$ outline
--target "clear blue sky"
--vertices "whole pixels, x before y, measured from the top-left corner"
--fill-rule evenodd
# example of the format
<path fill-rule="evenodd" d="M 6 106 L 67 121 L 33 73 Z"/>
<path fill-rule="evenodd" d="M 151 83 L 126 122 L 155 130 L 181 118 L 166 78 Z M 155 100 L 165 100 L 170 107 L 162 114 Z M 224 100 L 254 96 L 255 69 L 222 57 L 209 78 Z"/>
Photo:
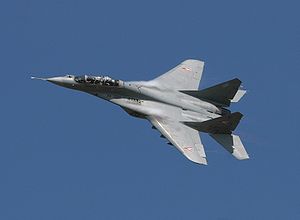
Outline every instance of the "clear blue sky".
<path fill-rule="evenodd" d="M 243 219 L 300 219 L 300 162 L 299 127 L 300 19 L 299 10 L 300 4 L 294 1 L 96 1 L 30 0 L 26 1 L 2 0 L 0 4 L 0 70 L 1 78 L 0 95 L 1 99 L 0 150 L 0 220 L 103 219 L 216 219 L 220 220 Z M 249 92 L 239 104 L 233 106 L 232 110 L 244 112 L 245 117 L 237 129 L 251 157 L 249 161 L 237 161 L 209 137 L 202 134 L 208 158 L 209 166 L 201 166 L 191 163 L 178 152 L 165 143 L 146 121 L 131 118 L 118 107 L 97 98 L 42 82 L 30 80 L 30 76 L 53 76 L 69 73 L 75 74 L 92 73 L 106 74 L 125 80 L 147 80 L 158 76 L 188 57 L 206 61 L 205 70 L 201 84 L 202 88 L 236 77 L 240 78 Z"/>

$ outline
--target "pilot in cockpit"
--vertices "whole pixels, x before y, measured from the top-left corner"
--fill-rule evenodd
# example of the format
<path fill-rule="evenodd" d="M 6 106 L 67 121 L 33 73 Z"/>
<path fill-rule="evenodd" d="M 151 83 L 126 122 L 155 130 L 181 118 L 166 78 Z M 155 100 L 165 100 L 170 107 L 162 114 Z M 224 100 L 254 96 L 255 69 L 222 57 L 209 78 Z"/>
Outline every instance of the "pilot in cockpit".
<path fill-rule="evenodd" d="M 75 81 L 79 83 L 99 84 L 101 85 L 110 86 L 118 86 L 119 84 L 119 80 L 114 80 L 107 76 L 94 76 L 82 75 L 84 76 L 79 76 L 75 77 Z"/>

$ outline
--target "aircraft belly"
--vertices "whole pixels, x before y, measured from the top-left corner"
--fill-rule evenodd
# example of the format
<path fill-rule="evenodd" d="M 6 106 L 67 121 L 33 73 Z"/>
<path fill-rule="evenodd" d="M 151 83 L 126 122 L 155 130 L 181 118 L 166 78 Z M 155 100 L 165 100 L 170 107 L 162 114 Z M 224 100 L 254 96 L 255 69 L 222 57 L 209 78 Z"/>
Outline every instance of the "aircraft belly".
<path fill-rule="evenodd" d="M 203 111 L 202 113 L 186 110 L 181 109 L 181 108 L 163 103 L 155 102 L 157 101 L 143 100 L 139 100 L 122 98 L 120 99 L 111 99 L 110 101 L 118 105 L 127 110 L 130 110 L 131 113 L 135 112 L 136 114 L 137 115 L 142 116 L 140 115 L 147 116 L 156 116 L 162 118 L 175 118 L 180 121 L 193 121 L 200 122 L 212 119 L 213 118 L 219 117 L 220 116 L 207 112 Z"/>
<path fill-rule="evenodd" d="M 185 109 L 198 112 L 208 111 L 214 113 L 220 112 L 220 110 L 214 105 L 210 103 L 204 101 L 187 95 L 179 92 L 178 91 L 166 90 L 161 91 L 160 89 L 153 87 L 141 86 L 140 89 L 141 94 L 151 98 L 152 99 L 157 101 L 163 103 L 179 107 L 183 109 Z"/>

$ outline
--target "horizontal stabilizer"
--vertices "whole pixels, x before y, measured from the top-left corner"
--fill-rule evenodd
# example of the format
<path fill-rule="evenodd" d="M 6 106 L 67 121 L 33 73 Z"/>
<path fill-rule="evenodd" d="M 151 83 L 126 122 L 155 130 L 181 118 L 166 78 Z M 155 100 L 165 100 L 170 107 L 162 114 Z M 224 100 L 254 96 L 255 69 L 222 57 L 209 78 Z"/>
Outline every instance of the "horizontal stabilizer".
<path fill-rule="evenodd" d="M 182 122 L 186 125 L 196 130 L 212 134 L 231 134 L 235 129 L 243 116 L 240 112 L 237 112 L 230 114 L 220 117 L 202 122 Z"/>
<path fill-rule="evenodd" d="M 241 82 L 239 79 L 235 78 L 235 79 L 216 85 L 199 91 L 197 90 L 185 90 L 179 91 L 186 94 L 200 99 L 211 103 L 221 107 L 229 107 L 231 102 L 234 98 L 236 94 L 239 90 L 240 84 L 241 86 Z"/>
<path fill-rule="evenodd" d="M 236 158 L 240 160 L 249 159 L 249 156 L 242 143 L 239 137 L 239 136 L 232 134 L 210 134 L 210 136 L 214 139 L 221 145 Z"/>

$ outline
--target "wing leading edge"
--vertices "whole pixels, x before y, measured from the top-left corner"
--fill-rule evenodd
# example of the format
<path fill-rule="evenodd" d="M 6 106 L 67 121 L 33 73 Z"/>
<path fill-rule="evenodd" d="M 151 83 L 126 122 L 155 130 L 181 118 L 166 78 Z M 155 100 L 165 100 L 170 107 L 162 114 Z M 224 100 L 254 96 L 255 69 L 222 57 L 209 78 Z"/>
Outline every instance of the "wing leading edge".
<path fill-rule="evenodd" d="M 199 135 L 198 131 L 195 130 L 181 123 L 176 121 L 172 121 L 154 117 L 146 117 L 154 127 L 159 130 L 162 135 L 169 140 L 169 142 L 173 145 L 184 155 L 190 160 L 196 163 L 201 164 L 207 165 L 206 155 Z"/>

